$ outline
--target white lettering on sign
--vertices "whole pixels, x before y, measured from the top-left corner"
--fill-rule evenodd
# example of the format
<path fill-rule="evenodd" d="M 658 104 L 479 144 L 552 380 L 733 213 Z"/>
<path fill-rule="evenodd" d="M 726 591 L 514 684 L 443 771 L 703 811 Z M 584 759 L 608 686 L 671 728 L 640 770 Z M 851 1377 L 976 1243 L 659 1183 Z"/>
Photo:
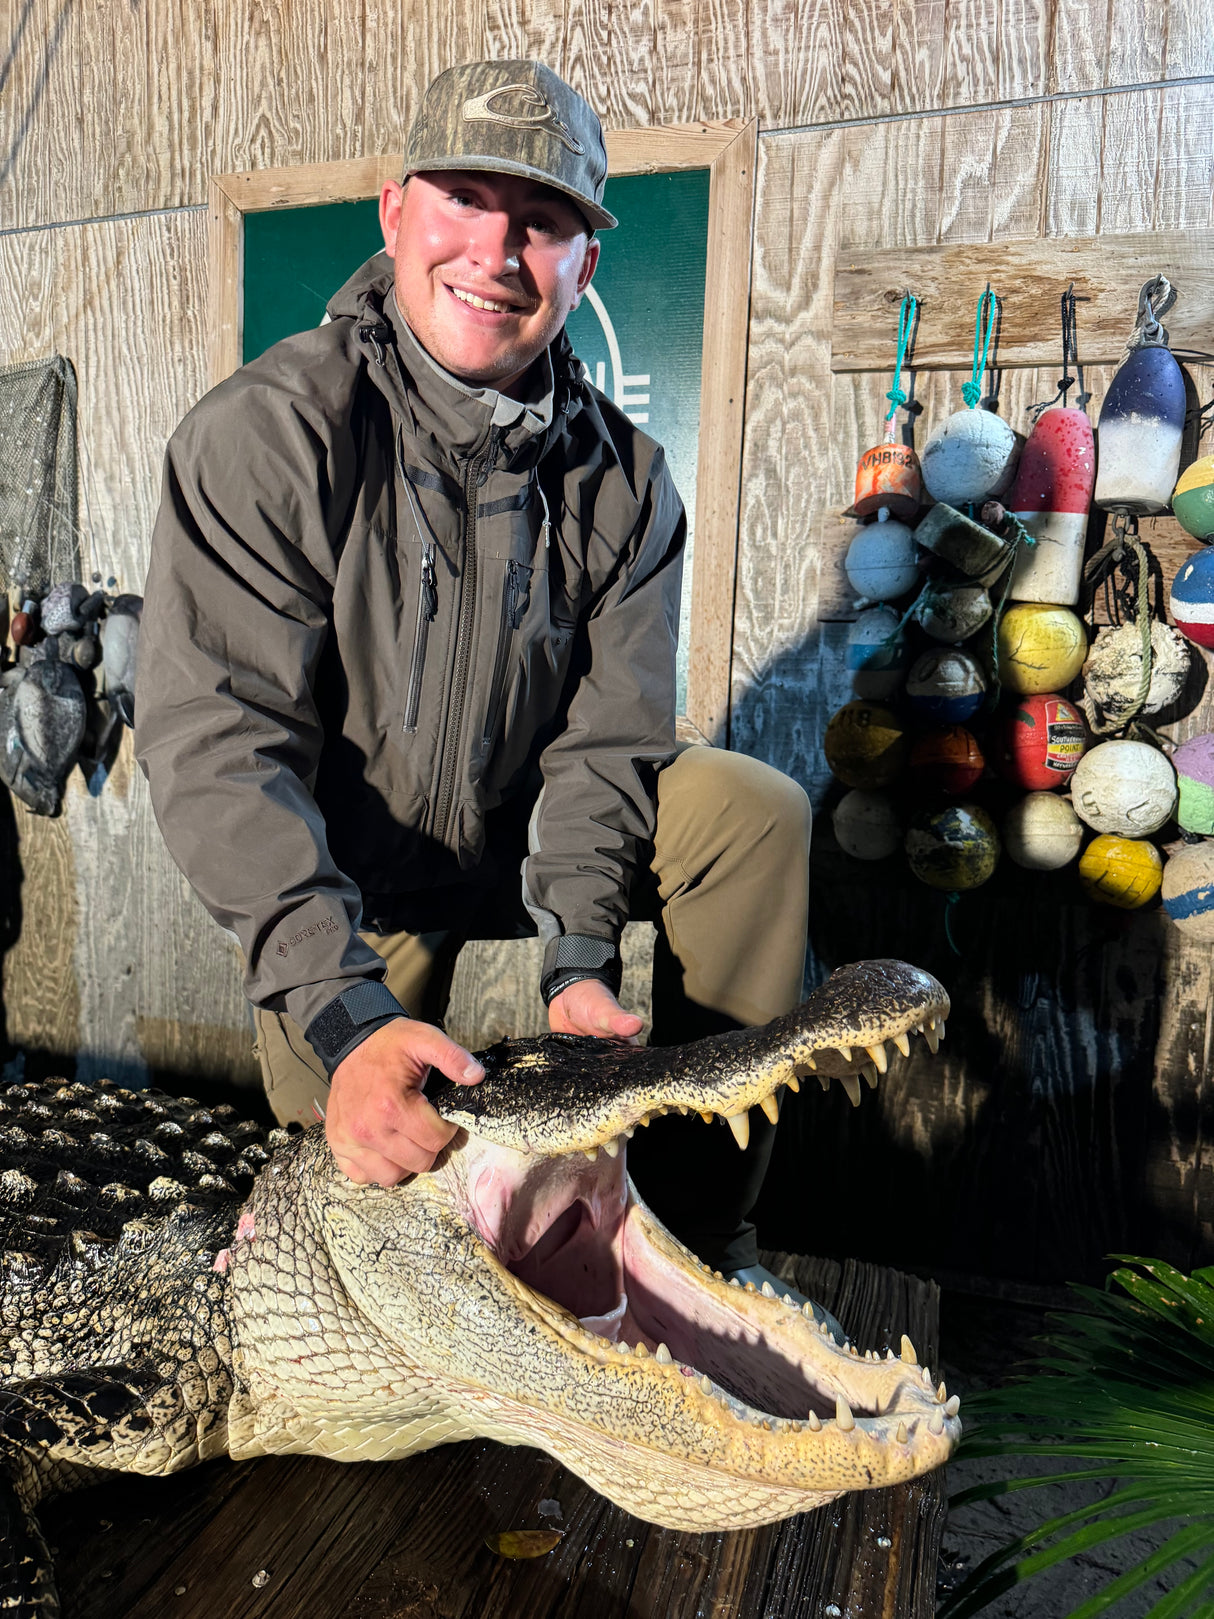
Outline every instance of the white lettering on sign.
<path fill-rule="evenodd" d="M 596 364 L 594 384 L 600 391 L 606 393 L 631 421 L 639 425 L 647 425 L 650 413 L 636 408 L 650 404 L 651 373 L 625 374 L 623 367 L 623 360 L 617 333 L 603 300 L 592 284 L 586 291 L 586 296 L 599 321 L 607 346 L 612 375 L 610 389 L 606 385 L 606 363 L 601 361 Z"/>

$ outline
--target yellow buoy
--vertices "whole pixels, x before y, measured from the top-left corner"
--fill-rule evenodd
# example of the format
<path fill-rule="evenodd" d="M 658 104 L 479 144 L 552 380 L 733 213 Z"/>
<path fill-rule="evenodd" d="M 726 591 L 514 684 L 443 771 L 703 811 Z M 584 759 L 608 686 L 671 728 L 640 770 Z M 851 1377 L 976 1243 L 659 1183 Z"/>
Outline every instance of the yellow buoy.
<path fill-rule="evenodd" d="M 1090 899 L 1124 909 L 1136 909 L 1148 903 L 1158 892 L 1162 883 L 1163 861 L 1158 849 L 1148 841 L 1105 834 L 1095 838 L 1082 855 L 1078 868 L 1081 885 Z"/>
<path fill-rule="evenodd" d="M 1087 640 L 1083 623 L 1074 612 L 1063 606 L 1026 601 L 1009 607 L 1000 622 L 998 633 L 999 676 L 1005 687 L 1018 694 L 1060 693 L 1080 672 L 1087 654 Z"/>
<path fill-rule="evenodd" d="M 867 790 L 889 786 L 903 769 L 908 749 L 908 741 L 902 726 L 893 712 L 877 704 L 858 700 L 847 704 L 835 713 L 826 729 L 823 746 L 828 765 L 834 775 L 848 787 Z"/>

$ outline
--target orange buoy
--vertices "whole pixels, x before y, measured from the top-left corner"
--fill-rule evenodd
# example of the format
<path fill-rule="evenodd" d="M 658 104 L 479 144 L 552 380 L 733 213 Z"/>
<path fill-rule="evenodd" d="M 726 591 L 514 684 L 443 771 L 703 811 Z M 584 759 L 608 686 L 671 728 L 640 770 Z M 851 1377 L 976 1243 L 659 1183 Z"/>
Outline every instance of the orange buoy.
<path fill-rule="evenodd" d="M 857 466 L 853 515 L 862 518 L 872 516 L 885 507 L 891 516 L 903 522 L 913 522 L 921 504 L 922 480 L 918 456 L 912 448 L 902 444 L 883 442 L 863 452 Z"/>

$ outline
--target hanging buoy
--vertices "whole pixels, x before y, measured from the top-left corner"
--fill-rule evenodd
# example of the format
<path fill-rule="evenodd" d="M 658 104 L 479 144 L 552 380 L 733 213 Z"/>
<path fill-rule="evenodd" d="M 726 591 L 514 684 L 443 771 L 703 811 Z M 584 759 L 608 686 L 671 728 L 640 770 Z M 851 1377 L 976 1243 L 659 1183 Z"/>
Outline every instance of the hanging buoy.
<path fill-rule="evenodd" d="M 977 887 L 989 879 L 998 864 L 1000 845 L 997 829 L 987 812 L 974 804 L 960 804 L 916 815 L 907 831 L 905 845 L 909 865 L 914 875 L 929 886 L 946 891 L 963 891 Z"/>
<path fill-rule="evenodd" d="M 1091 425 L 1084 410 L 1052 406 L 1040 415 L 1020 456 L 1017 475 L 1006 504 L 1037 542 L 1033 546 L 1022 545 L 1015 561 L 1009 595 L 1014 600 L 1074 605 L 1079 600 L 1085 538 L 1095 474 L 1095 447 Z"/>
<path fill-rule="evenodd" d="M 838 710 L 827 725 L 823 745 L 826 761 L 833 774 L 848 787 L 870 790 L 890 785 L 900 773 L 905 763 L 908 744 L 902 725 L 891 710 L 870 702 L 853 700 Z"/>
<path fill-rule="evenodd" d="M 969 791 L 982 776 L 985 766 L 984 755 L 972 733 L 962 725 L 953 725 L 931 731 L 917 739 L 912 745 L 909 757 L 908 772 L 917 791 L 924 794 L 958 797 Z"/>
<path fill-rule="evenodd" d="M 875 602 L 888 602 L 908 594 L 921 580 L 920 554 L 912 529 L 905 523 L 889 517 L 887 508 L 882 508 L 877 521 L 860 529 L 850 543 L 845 560 L 845 569 L 849 581 L 860 598 Z"/>
<path fill-rule="evenodd" d="M 855 858 L 872 861 L 886 858 L 900 848 L 903 837 L 903 826 L 890 798 L 882 792 L 854 789 L 845 794 L 833 811 L 832 824 L 837 841 L 844 852 Z"/>
<path fill-rule="evenodd" d="M 1173 514 L 1184 529 L 1195 538 L 1203 542 L 1214 539 L 1214 455 L 1207 455 L 1193 462 L 1181 475 L 1173 492 L 1171 502 Z"/>
<path fill-rule="evenodd" d="M 1170 707 L 1180 698 L 1190 671 L 1194 654 L 1184 636 L 1167 624 L 1155 620 L 1151 625 L 1151 670 L 1147 694 L 1140 709 L 1137 705 L 1142 683 L 1143 661 L 1143 638 L 1137 622 L 1101 628 L 1083 667 L 1084 705 L 1091 725 L 1101 731 L 1119 730 L 1133 716 L 1151 717 Z"/>
<path fill-rule="evenodd" d="M 1072 799 L 1076 812 L 1094 831 L 1138 839 L 1157 831 L 1170 817 L 1176 801 L 1176 775 L 1170 762 L 1162 752 L 1144 742 L 1117 740 L 1099 744 L 1084 755 L 1075 771 L 1071 785 Z"/>
<path fill-rule="evenodd" d="M 1004 539 L 940 499 L 923 518 L 916 531 L 916 540 L 921 546 L 971 578 L 980 578 L 989 573 L 993 578 L 1008 558 L 1008 548 Z"/>
<path fill-rule="evenodd" d="M 1170 591 L 1169 608 L 1178 628 L 1189 640 L 1202 647 L 1214 648 L 1214 548 L 1198 550 L 1186 560 L 1176 574 Z"/>
<path fill-rule="evenodd" d="M 1172 921 L 1193 942 L 1205 944 L 1214 943 L 1214 844 L 1205 842 L 1179 849 L 1166 863 L 1163 874 L 1162 891 L 1163 906 Z"/>
<path fill-rule="evenodd" d="M 1029 793 L 1008 811 L 1002 827 L 1003 842 L 1009 858 L 1023 868 L 1033 870 L 1057 870 L 1070 863 L 1078 855 L 1084 835 L 1082 824 L 1065 798 L 1048 791 L 1035 791 Z"/>
<path fill-rule="evenodd" d="M 1177 479 L 1186 408 L 1184 377 L 1167 344 L 1167 333 L 1158 320 L 1176 298 L 1167 279 L 1159 275 L 1141 288 L 1137 321 L 1130 342 L 1130 352 L 1112 379 L 1101 409 L 1098 426 L 1099 462 L 1094 495 L 1096 504 L 1109 511 L 1138 515 L 1151 515 L 1166 512 Z"/>
<path fill-rule="evenodd" d="M 1019 452 L 1019 438 L 1008 424 L 988 410 L 965 409 L 950 416 L 931 433 L 922 452 L 923 481 L 932 498 L 955 507 L 980 503 L 1002 496 L 1014 480 Z"/>
<path fill-rule="evenodd" d="M 978 662 L 965 651 L 950 649 L 926 651 L 914 663 L 908 673 L 905 688 L 908 705 L 917 719 L 934 724 L 963 723 L 977 713 L 983 703 L 986 690 L 986 679 Z"/>
<path fill-rule="evenodd" d="M 1081 886 L 1090 899 L 1124 909 L 1138 909 L 1145 905 L 1159 892 L 1163 873 L 1163 861 L 1158 849 L 1148 841 L 1105 834 L 1095 838 L 1084 852 L 1078 867 Z"/>
<path fill-rule="evenodd" d="M 1206 733 L 1189 739 L 1175 750 L 1171 761 L 1177 777 L 1178 797 L 1176 820 L 1184 831 L 1209 837 L 1214 835 L 1214 735 Z"/>
<path fill-rule="evenodd" d="M 848 635 L 846 659 L 856 697 L 867 699 L 884 700 L 893 696 L 901 687 L 909 661 L 909 654 L 898 613 L 888 607 L 876 607 L 862 612 L 852 625 Z"/>
<path fill-rule="evenodd" d="M 1068 607 L 1050 604 L 1021 603 L 1012 606 L 1004 614 L 998 626 L 999 675 L 1004 685 L 1013 692 L 1025 694 L 1058 692 L 1080 673 L 1087 653 L 1086 631 L 1082 622 Z"/>
<path fill-rule="evenodd" d="M 908 523 L 913 522 L 918 513 L 922 498 L 922 479 L 919 459 L 913 449 L 907 445 L 885 442 L 866 450 L 858 461 L 855 483 L 855 498 L 850 514 L 862 518 L 871 516 L 885 507 L 894 519 Z"/>
<path fill-rule="evenodd" d="M 935 640 L 952 644 L 962 642 L 977 632 L 991 616 L 992 606 L 986 589 L 979 585 L 962 585 L 948 588 L 933 587 L 924 591 L 915 606 L 913 616 L 928 636 Z"/>
<path fill-rule="evenodd" d="M 1080 710 L 1060 695 L 1052 694 L 1025 695 L 1003 719 L 995 733 L 992 756 L 995 766 L 1006 779 L 1025 789 L 1044 791 L 1058 787 L 1070 780 L 1087 746 L 1087 729 Z"/>

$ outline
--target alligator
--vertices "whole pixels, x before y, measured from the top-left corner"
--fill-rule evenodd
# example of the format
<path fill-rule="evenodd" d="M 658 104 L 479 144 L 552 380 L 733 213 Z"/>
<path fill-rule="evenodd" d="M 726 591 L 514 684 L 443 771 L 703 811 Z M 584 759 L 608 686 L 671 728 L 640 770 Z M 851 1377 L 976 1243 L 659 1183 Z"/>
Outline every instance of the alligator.
<path fill-rule="evenodd" d="M 852 1490 L 904 1482 L 944 1462 L 960 1436 L 958 1404 L 918 1361 L 912 1345 L 860 1353 L 789 1296 L 728 1282 L 680 1246 L 650 1214 L 626 1177 L 625 1144 L 636 1129 L 673 1110 L 723 1117 L 743 1142 L 751 1106 L 775 1113 L 777 1091 L 814 1072 L 825 1089 L 837 1078 L 853 1101 L 888 1068 L 887 1041 L 905 1055 L 916 1030 L 935 1051 L 950 1006 L 936 979 L 902 963 L 878 960 L 840 969 L 786 1019 L 667 1050 L 563 1035 L 501 1042 L 480 1055 L 487 1077 L 471 1089 L 432 1079 L 426 1094 L 458 1132 L 430 1170 L 391 1188 L 351 1183 L 335 1166 L 321 1129 L 264 1132 L 228 1108 L 102 1083 L 27 1082 L 0 1096 L 0 1612 L 45 1619 L 59 1611 L 50 1559 L 35 1514 L 47 1494 L 100 1480 L 107 1468 L 162 1475 L 212 1457 L 310 1452 L 341 1460 L 398 1458 L 449 1441 L 478 1437 L 542 1448 L 630 1514 L 679 1530 L 714 1531 L 773 1522 Z"/>

